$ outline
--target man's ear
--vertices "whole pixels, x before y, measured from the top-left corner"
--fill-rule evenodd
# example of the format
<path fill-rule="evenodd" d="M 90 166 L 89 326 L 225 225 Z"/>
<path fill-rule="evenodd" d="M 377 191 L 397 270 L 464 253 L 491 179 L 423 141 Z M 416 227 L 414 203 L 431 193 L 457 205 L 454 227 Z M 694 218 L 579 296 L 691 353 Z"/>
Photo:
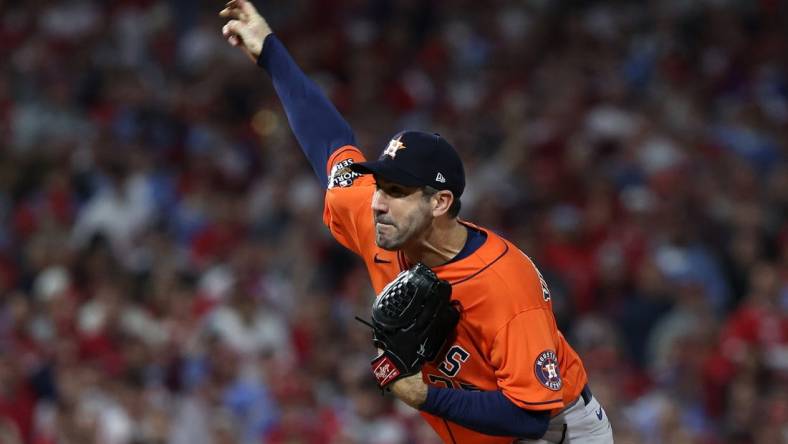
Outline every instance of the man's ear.
<path fill-rule="evenodd" d="M 440 190 L 432 196 L 431 200 L 432 210 L 433 217 L 437 217 L 447 213 L 449 210 L 454 200 L 452 192 L 447 190 Z"/>

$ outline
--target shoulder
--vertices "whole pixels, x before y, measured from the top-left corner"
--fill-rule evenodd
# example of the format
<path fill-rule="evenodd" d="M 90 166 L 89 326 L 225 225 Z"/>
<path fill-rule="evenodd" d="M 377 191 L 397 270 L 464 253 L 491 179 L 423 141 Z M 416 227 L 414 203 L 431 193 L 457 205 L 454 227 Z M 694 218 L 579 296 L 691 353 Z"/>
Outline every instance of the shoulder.
<path fill-rule="evenodd" d="M 367 183 L 371 183 L 371 177 L 362 176 L 358 173 L 351 171 L 350 166 L 355 163 L 362 162 L 366 160 L 363 154 L 358 148 L 352 145 L 346 145 L 336 150 L 329 158 L 326 166 L 327 170 L 328 178 L 327 190 L 339 189 L 352 187 L 357 181 Z"/>
<path fill-rule="evenodd" d="M 535 296 L 535 302 L 541 303 L 550 301 L 551 297 L 549 289 L 545 280 L 532 258 L 508 241 L 505 241 L 509 246 L 502 277 L 509 282 L 514 281 L 525 286 L 524 291 L 531 293 Z"/>
<path fill-rule="evenodd" d="M 474 225 L 467 224 L 485 232 L 487 240 L 484 244 L 474 255 L 478 258 L 481 265 L 478 277 L 488 285 L 503 288 L 517 292 L 530 291 L 537 286 L 541 290 L 543 280 L 541 274 L 531 258 L 511 242 L 494 232 Z M 545 283 L 545 291 L 544 298 L 550 299 Z"/>
<path fill-rule="evenodd" d="M 469 317 L 491 328 L 504 323 L 525 311 L 536 309 L 550 309 L 550 296 L 549 291 L 533 261 L 511 242 L 486 229 L 488 238 L 484 245 L 470 257 L 462 261 L 451 269 L 441 270 L 441 274 L 452 277 L 453 297 L 458 300 Z"/>
<path fill-rule="evenodd" d="M 374 191 L 374 178 L 369 175 L 361 175 L 350 170 L 350 165 L 365 160 L 364 156 L 356 146 L 346 145 L 336 150 L 329 158 L 326 166 L 328 179 L 323 216 L 323 221 L 337 241 L 357 254 L 362 254 L 374 245 L 371 202 Z"/>
<path fill-rule="evenodd" d="M 327 164 L 327 175 L 328 179 L 326 197 L 326 204 L 334 210 L 346 208 L 354 212 L 369 207 L 368 203 L 371 199 L 374 188 L 374 178 L 370 175 L 362 175 L 349 169 L 352 164 L 366 161 L 365 157 L 357 147 L 351 145 L 347 145 L 340 148 L 329 157 Z"/>
<path fill-rule="evenodd" d="M 550 293 L 546 283 L 531 258 L 518 248 L 509 242 L 504 240 L 507 247 L 506 252 L 497 262 L 490 267 L 490 272 L 485 278 L 490 289 L 497 289 L 503 296 L 496 299 L 496 303 L 510 308 L 514 313 L 537 308 L 545 308 L 550 300 Z"/>

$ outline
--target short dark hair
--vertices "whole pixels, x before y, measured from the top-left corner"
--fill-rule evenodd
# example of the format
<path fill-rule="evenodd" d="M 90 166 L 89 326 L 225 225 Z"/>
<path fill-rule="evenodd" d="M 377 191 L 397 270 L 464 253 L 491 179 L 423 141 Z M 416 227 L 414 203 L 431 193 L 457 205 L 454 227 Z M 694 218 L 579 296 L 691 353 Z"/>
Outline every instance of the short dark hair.
<path fill-rule="evenodd" d="M 461 206 L 461 202 L 459 197 L 452 192 L 454 199 L 450 207 L 447 212 L 450 218 L 456 218 L 460 212 Z M 437 193 L 439 190 L 430 186 L 421 187 L 424 199 L 428 199 Z"/>

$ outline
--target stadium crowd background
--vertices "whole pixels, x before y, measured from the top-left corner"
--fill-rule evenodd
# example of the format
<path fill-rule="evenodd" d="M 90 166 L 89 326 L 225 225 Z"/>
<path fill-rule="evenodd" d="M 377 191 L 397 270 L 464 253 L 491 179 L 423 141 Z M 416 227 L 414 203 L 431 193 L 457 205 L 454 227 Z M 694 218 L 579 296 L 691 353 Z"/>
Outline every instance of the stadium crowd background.
<path fill-rule="evenodd" d="M 220 2 L 133 0 L 92 1 L 0 0 L 0 442 L 7 444 L 433 443 L 437 438 L 412 411 L 379 394 L 369 373 L 369 332 L 352 317 L 367 314 L 372 296 L 362 264 L 334 243 L 322 225 L 322 192 L 293 138 L 266 75 L 221 39 Z M 301 66 L 322 85 L 355 130 L 360 145 L 374 158 L 390 135 L 405 127 L 441 132 L 462 152 L 469 177 L 461 216 L 502 233 L 535 259 L 551 284 L 557 319 L 589 370 L 592 389 L 606 407 L 619 443 L 788 443 L 788 5 L 780 0 L 647 1 L 271 0 L 261 8 Z"/>

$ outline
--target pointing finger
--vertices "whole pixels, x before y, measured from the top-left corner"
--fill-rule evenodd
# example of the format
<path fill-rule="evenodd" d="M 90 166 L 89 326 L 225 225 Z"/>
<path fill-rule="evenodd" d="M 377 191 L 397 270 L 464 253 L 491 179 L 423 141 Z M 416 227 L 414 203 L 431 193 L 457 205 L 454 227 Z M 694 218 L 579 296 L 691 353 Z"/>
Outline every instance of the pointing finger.
<path fill-rule="evenodd" d="M 221 17 L 226 18 L 241 19 L 243 13 L 240 9 L 228 7 L 228 8 L 223 9 L 219 14 Z"/>

